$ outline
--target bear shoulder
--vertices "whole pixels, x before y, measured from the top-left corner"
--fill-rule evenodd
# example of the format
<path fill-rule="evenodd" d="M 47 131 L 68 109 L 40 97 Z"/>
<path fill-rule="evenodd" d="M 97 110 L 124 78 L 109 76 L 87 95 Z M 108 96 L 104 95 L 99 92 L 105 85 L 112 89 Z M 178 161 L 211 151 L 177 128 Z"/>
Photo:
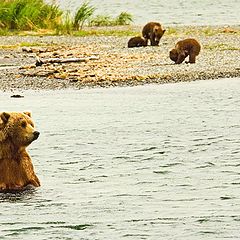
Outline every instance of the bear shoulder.
<path fill-rule="evenodd" d="M 201 46 L 199 42 L 195 39 L 191 38 L 187 38 L 187 39 L 182 40 L 178 42 L 177 41 L 176 48 L 176 49 L 179 49 L 179 51 L 184 50 L 190 51 L 188 50 L 193 49 L 197 55 L 200 52 Z"/>

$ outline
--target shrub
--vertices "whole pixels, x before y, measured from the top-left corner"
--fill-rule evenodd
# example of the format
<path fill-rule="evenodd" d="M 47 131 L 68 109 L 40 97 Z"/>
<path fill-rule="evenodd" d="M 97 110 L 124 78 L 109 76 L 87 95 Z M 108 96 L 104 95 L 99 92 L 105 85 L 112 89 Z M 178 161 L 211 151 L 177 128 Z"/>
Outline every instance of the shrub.
<path fill-rule="evenodd" d="M 115 25 L 128 25 L 133 21 L 132 19 L 132 15 L 126 12 L 122 12 L 121 14 L 120 12 L 120 15 L 116 17 L 115 21 Z"/>
<path fill-rule="evenodd" d="M 30 30 L 38 28 L 47 28 L 52 29 L 56 27 L 60 22 L 62 11 L 57 7 L 59 6 L 53 5 L 45 4 L 43 0 L 2 0 L 0 3 L 0 25 L 3 28 L 22 30 Z"/>
<path fill-rule="evenodd" d="M 98 15 L 97 16 L 89 21 L 89 26 L 112 26 L 113 24 L 113 20 L 110 16 Z"/>
<path fill-rule="evenodd" d="M 94 18 L 90 20 L 89 25 L 92 26 L 109 26 L 124 25 L 128 25 L 133 21 L 132 19 L 132 15 L 126 12 L 122 12 L 115 18 L 113 18 L 109 16 L 102 15 L 98 15 Z"/>
<path fill-rule="evenodd" d="M 95 9 L 95 7 L 91 6 L 88 1 L 83 3 L 77 11 L 73 18 L 69 11 L 63 12 L 57 5 L 45 3 L 45 0 L 0 0 L 0 35 L 6 35 L 8 30 L 37 30 L 41 29 L 50 30 L 55 30 L 57 34 L 73 34 L 73 30 L 82 30 L 84 24 L 87 20 L 89 26 L 105 26 L 128 25 L 132 20 L 132 15 L 126 12 L 122 12 L 115 18 L 109 17 L 111 16 L 98 15 L 92 19 Z"/>
<path fill-rule="evenodd" d="M 72 20 L 71 16 L 70 11 L 67 11 L 63 14 L 61 24 L 59 24 L 56 28 L 56 34 L 71 34 L 73 26 L 72 28 Z"/>
<path fill-rule="evenodd" d="M 95 10 L 95 8 L 94 7 L 89 5 L 89 2 L 86 2 L 82 4 L 82 5 L 77 11 L 74 18 L 73 27 L 76 30 L 82 29 L 83 25 L 85 22 L 87 20 L 92 16 Z"/>

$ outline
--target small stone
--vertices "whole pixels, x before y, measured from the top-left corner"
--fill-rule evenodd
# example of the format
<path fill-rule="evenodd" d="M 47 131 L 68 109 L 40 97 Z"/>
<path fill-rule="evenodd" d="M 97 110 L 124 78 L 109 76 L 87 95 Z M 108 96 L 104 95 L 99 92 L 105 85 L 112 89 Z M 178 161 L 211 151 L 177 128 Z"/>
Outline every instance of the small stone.
<path fill-rule="evenodd" d="M 12 94 L 11 98 L 24 98 L 24 96 L 17 94 L 13 95 Z"/>

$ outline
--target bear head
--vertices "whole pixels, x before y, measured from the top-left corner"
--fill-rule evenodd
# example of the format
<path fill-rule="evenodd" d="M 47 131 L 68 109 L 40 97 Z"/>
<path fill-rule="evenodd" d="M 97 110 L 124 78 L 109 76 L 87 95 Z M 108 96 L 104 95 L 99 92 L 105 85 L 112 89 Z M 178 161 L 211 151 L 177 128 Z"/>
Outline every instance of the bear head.
<path fill-rule="evenodd" d="M 169 53 L 169 56 L 172 61 L 176 62 L 178 58 L 178 51 L 176 49 L 172 49 Z"/>
<path fill-rule="evenodd" d="M 165 32 L 165 29 L 161 29 L 163 28 L 160 26 L 156 26 L 158 25 L 154 26 L 153 30 L 155 38 L 156 39 L 154 39 L 157 45 L 159 44 L 160 40 Z"/>
<path fill-rule="evenodd" d="M 39 132 L 35 130 L 34 124 L 31 118 L 31 113 L 29 112 L 22 112 L 24 113 L 16 112 L 4 112 L 0 113 L 0 143 L 6 141 L 10 141 L 11 143 L 15 148 L 26 147 L 39 137 Z"/>

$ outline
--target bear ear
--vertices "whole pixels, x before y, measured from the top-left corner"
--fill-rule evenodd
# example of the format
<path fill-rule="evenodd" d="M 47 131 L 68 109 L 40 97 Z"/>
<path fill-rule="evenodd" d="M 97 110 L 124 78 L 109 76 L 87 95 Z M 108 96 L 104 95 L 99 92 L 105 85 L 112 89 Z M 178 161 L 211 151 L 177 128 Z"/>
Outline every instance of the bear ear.
<path fill-rule="evenodd" d="M 10 114 L 6 112 L 2 112 L 0 118 L 1 116 L 2 121 L 5 123 L 7 123 L 9 118 L 10 118 Z"/>
<path fill-rule="evenodd" d="M 31 112 L 26 111 L 24 112 L 23 113 L 31 118 L 32 116 Z"/>

